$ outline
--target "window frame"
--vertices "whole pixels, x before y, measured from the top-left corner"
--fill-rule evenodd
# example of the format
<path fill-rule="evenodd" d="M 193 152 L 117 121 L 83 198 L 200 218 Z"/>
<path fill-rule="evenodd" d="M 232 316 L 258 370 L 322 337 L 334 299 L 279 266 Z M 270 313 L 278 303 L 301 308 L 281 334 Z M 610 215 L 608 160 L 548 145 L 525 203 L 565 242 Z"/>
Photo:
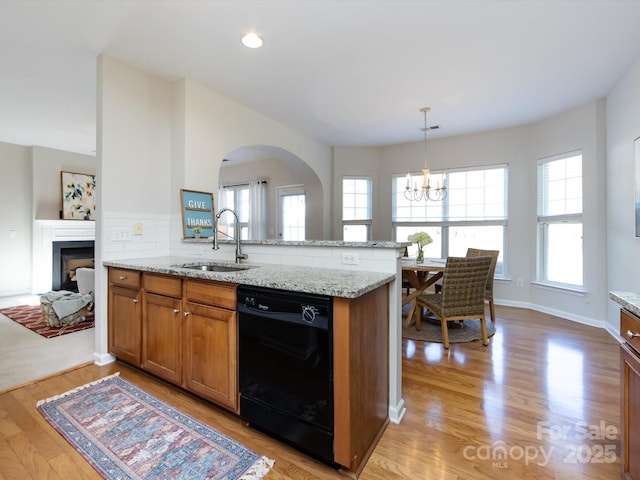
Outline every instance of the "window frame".
<path fill-rule="evenodd" d="M 579 292 L 584 292 L 585 284 L 584 265 L 584 162 L 582 150 L 581 149 L 538 159 L 536 167 L 537 191 L 536 207 L 537 211 L 536 223 L 537 231 L 537 244 L 536 283 L 541 285 Z M 567 212 L 555 214 L 550 214 L 542 211 L 545 198 L 543 166 L 556 161 L 565 160 L 580 156 L 581 205 L 580 212 Z M 548 233 L 550 225 L 562 225 L 565 224 L 582 225 L 582 238 L 581 261 L 582 279 L 580 284 L 568 283 L 549 279 L 548 260 L 550 253 Z M 565 186 L 565 194 L 563 198 L 565 203 L 567 199 Z M 568 177 L 564 177 L 565 184 Z"/>
<path fill-rule="evenodd" d="M 226 201 L 224 203 L 224 208 L 229 208 L 238 214 L 239 218 L 239 222 L 240 236 L 241 240 L 247 240 L 249 233 L 249 213 L 251 207 L 250 202 L 250 188 L 248 183 L 244 184 L 224 185 L 221 188 L 224 195 L 228 192 L 233 192 L 233 205 L 228 205 Z M 236 232 L 235 231 L 235 219 L 233 215 L 229 214 L 223 214 L 218 221 L 218 225 L 222 224 L 226 227 L 228 232 L 232 232 L 231 237 L 235 239 Z M 248 201 L 247 212 L 243 209 L 238 209 L 239 200 L 242 192 L 246 192 L 249 199 Z M 246 216 L 246 219 L 242 218 Z"/>
<path fill-rule="evenodd" d="M 342 237 L 344 241 L 345 229 L 348 226 L 364 226 L 366 230 L 366 239 L 362 241 L 370 241 L 372 237 L 373 204 L 373 181 L 371 176 L 343 175 L 341 184 L 342 192 L 341 216 L 342 220 Z M 367 202 L 368 218 L 361 218 L 345 220 L 345 180 L 364 180 L 368 182 Z"/>
<path fill-rule="evenodd" d="M 501 226 L 503 230 L 499 261 L 496 267 L 496 278 L 507 278 L 508 211 L 508 184 L 509 164 L 503 164 L 471 166 L 463 168 L 447 169 L 430 172 L 430 176 L 435 175 L 444 176 L 443 182 L 450 194 L 449 182 L 451 174 L 465 172 L 484 171 L 498 169 L 503 169 L 503 204 L 504 213 L 500 216 L 493 216 L 486 219 L 449 219 L 449 207 L 450 195 L 446 199 L 438 202 L 442 204 L 441 215 L 434 215 L 431 219 L 427 216 L 413 220 L 396 220 L 397 195 L 403 195 L 406 174 L 393 174 L 392 179 L 392 193 L 393 197 L 392 214 L 392 233 L 395 241 L 407 241 L 403 239 L 397 239 L 397 233 L 398 227 L 423 227 L 428 228 L 439 227 L 441 239 L 440 257 L 445 258 L 449 255 L 450 241 L 450 231 L 451 227 Z M 412 177 L 419 174 L 411 173 Z M 403 191 L 399 192 L 400 184 Z M 424 210 L 428 212 L 428 205 Z M 433 202 L 429 199 L 426 203 Z"/>

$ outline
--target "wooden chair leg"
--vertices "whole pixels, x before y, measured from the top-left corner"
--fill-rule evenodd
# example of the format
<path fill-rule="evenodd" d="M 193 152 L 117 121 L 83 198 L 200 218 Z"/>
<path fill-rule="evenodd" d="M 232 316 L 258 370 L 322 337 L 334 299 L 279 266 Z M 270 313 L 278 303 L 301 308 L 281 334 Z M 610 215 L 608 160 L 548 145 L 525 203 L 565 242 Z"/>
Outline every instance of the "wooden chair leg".
<path fill-rule="evenodd" d="M 492 298 L 487 301 L 489 301 L 490 313 L 490 318 L 492 322 L 495 322 L 496 317 L 495 314 L 494 302 Z"/>
<path fill-rule="evenodd" d="M 483 314 L 480 318 L 481 329 L 481 333 L 483 345 L 487 346 L 488 344 L 488 337 L 486 325 L 486 319 L 484 315 Z"/>
<path fill-rule="evenodd" d="M 449 348 L 449 342 L 447 321 L 445 319 L 441 319 L 441 325 L 443 341 L 444 348 L 447 349 Z"/>

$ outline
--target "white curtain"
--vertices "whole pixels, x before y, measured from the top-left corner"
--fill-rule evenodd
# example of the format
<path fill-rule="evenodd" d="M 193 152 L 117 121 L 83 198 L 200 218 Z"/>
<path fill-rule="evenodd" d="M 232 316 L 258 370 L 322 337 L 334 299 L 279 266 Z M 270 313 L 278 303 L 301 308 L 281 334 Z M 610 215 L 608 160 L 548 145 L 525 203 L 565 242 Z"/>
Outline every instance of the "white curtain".
<path fill-rule="evenodd" d="M 222 209 L 227 207 L 227 198 L 226 194 L 225 189 L 224 187 L 219 187 L 218 196 L 218 202 L 217 207 L 215 210 L 214 214 Z"/>
<path fill-rule="evenodd" d="M 267 239 L 267 231 L 268 221 L 267 214 L 268 210 L 267 187 L 267 181 L 259 179 L 258 180 L 249 182 L 250 215 L 249 216 L 249 238 L 255 240 Z"/>

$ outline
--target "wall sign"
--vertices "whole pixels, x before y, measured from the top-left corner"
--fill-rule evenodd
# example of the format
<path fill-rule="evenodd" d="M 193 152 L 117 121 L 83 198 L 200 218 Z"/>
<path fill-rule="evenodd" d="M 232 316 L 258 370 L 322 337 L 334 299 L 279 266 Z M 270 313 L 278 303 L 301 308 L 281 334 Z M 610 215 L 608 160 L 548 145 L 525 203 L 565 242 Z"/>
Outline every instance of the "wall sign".
<path fill-rule="evenodd" d="M 183 222 L 183 238 L 208 237 L 213 236 L 213 228 L 214 224 L 213 220 L 214 210 L 212 193 L 181 189 L 182 218 Z"/>

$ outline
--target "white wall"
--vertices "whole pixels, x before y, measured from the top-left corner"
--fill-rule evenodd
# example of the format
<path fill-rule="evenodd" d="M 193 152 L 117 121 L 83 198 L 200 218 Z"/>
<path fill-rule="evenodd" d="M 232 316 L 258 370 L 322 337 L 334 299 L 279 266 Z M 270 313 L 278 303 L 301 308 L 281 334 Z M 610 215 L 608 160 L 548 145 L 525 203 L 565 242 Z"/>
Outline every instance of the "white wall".
<path fill-rule="evenodd" d="M 2 174 L 0 178 L 0 251 L 0 296 L 5 296 L 25 293 L 31 291 L 31 274 L 32 228 L 33 221 L 32 210 L 32 186 L 31 182 L 32 172 L 30 157 L 30 148 L 22 146 L 0 142 L 0 163 Z"/>
<path fill-rule="evenodd" d="M 61 171 L 68 171 L 77 173 L 96 174 L 97 161 L 95 157 L 81 154 L 37 146 L 31 147 L 33 171 L 32 179 L 33 191 L 33 219 L 39 219 L 52 220 L 59 219 L 62 208 L 61 189 Z"/>
<path fill-rule="evenodd" d="M 601 100 L 588 103 L 575 109 L 530 125 L 460 136 L 428 140 L 428 167 L 434 170 L 474 166 L 501 164 L 509 164 L 509 217 L 506 253 L 506 274 L 509 279 L 496 281 L 495 292 L 498 303 L 532 308 L 588 324 L 604 326 L 607 290 L 606 276 L 602 274 L 606 269 L 606 216 L 604 204 L 605 190 L 603 179 L 605 175 L 604 141 L 605 137 L 605 102 Z M 536 166 L 539 158 L 577 150 L 583 150 L 585 295 L 535 285 L 536 275 Z M 404 174 L 421 170 L 423 162 L 423 142 L 374 148 L 354 148 L 334 147 L 334 165 L 335 199 L 333 228 L 334 238 L 341 239 L 341 180 L 343 175 L 371 175 L 374 179 L 374 240 L 390 240 L 392 236 L 391 178 L 395 174 Z M 516 287 L 516 279 L 524 279 L 524 288 Z"/>
<path fill-rule="evenodd" d="M 602 100 L 593 102 L 532 125 L 530 129 L 529 142 L 529 178 L 535 183 L 537 159 L 577 150 L 582 150 L 583 198 L 583 217 L 584 295 L 532 285 L 530 289 L 530 300 L 533 305 L 540 306 L 543 311 L 553 314 L 561 314 L 573 319 L 603 326 L 606 314 L 607 290 L 606 273 L 606 217 L 605 204 L 603 200 L 606 196 L 604 147 L 605 141 L 604 119 L 605 115 L 605 102 Z M 537 233 L 535 223 L 536 187 L 529 194 L 529 206 L 527 213 L 528 237 L 534 239 Z M 529 259 L 529 278 L 534 279 L 536 270 L 536 255 L 533 249 Z"/>
<path fill-rule="evenodd" d="M 172 126 L 172 83 L 102 55 L 98 60 L 97 177 L 96 266 L 96 362 L 102 364 L 114 359 L 107 352 L 107 274 L 105 268 L 99 268 L 103 260 L 111 259 L 165 255 L 169 254 L 170 239 Z M 143 235 L 133 235 L 133 223 L 143 223 Z"/>
<path fill-rule="evenodd" d="M 32 292 L 32 255 L 33 221 L 36 219 L 59 220 L 61 205 L 61 171 L 73 171 L 83 173 L 95 173 L 96 165 L 95 157 L 37 146 L 28 147 L 0 142 L 0 164 L 2 168 L 2 175 L 0 179 L 0 223 L 3 228 L 0 232 L 0 270 L 5 274 L 0 277 L 0 296 L 23 294 Z"/>
<path fill-rule="evenodd" d="M 98 148 L 99 170 L 97 178 L 99 225 L 101 244 L 100 252 L 104 259 L 169 254 L 169 220 L 171 208 L 172 88 L 171 83 L 108 57 L 101 57 L 98 120 Z M 143 235 L 133 235 L 133 223 L 143 223 Z M 124 231 L 130 234 L 123 238 Z"/>
<path fill-rule="evenodd" d="M 276 146 L 303 160 L 314 172 L 321 183 L 315 185 L 306 181 L 308 196 L 322 200 L 307 203 L 307 216 L 316 219 L 307 230 L 308 238 L 321 239 L 328 238 L 330 230 L 330 214 L 331 160 L 331 148 L 286 126 L 194 82 L 186 80 L 185 85 L 185 96 L 184 101 L 185 119 L 184 186 L 179 186 L 174 183 L 174 190 L 184 187 L 195 190 L 212 191 L 212 186 L 218 186 L 219 168 L 222 160 L 230 152 L 247 145 L 259 145 Z"/>
<path fill-rule="evenodd" d="M 372 190 L 373 194 L 372 205 L 372 218 L 376 220 L 372 222 L 371 231 L 371 240 L 391 240 L 391 235 L 386 227 L 387 223 L 382 220 L 387 209 L 386 204 L 390 202 L 390 196 L 385 196 L 387 177 L 380 176 L 379 169 L 381 164 L 380 160 L 382 149 L 375 147 L 333 147 L 333 179 L 332 196 L 333 200 L 332 213 L 332 239 L 343 240 L 342 213 L 342 180 L 344 176 L 369 176 L 372 180 Z"/>
<path fill-rule="evenodd" d="M 636 172 L 633 146 L 634 140 L 640 136 L 640 59 L 622 79 L 607 98 L 607 146 L 606 189 L 607 233 L 607 266 L 608 290 L 619 291 L 640 292 L 640 238 L 635 238 L 635 226 L 634 195 Z M 610 331 L 619 332 L 619 305 L 609 300 L 607 311 L 607 320 Z"/>

